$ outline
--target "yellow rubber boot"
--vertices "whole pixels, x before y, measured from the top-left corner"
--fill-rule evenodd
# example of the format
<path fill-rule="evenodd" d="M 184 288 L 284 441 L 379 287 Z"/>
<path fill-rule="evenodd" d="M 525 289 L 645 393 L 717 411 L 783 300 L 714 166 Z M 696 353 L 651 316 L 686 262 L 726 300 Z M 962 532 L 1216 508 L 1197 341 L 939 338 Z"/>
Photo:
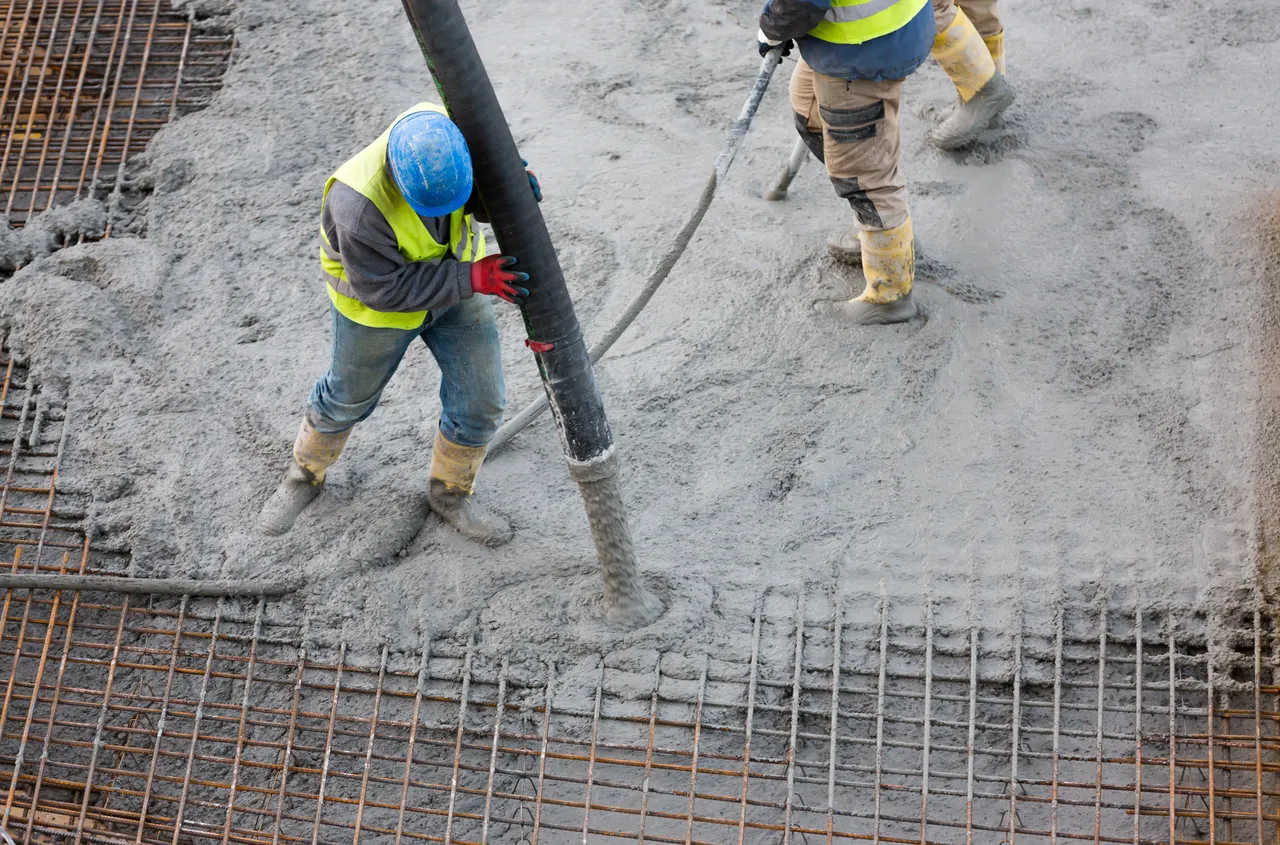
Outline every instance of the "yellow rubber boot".
<path fill-rule="evenodd" d="M 485 458 L 487 447 L 471 447 L 451 442 L 437 429 L 433 447 L 428 498 L 430 509 L 465 536 L 490 547 L 503 545 L 511 539 L 513 531 L 507 521 L 476 502 L 472 497 L 476 477 Z"/>
<path fill-rule="evenodd" d="M 1004 31 L 1003 30 L 993 35 L 983 36 L 983 41 L 986 45 L 995 65 L 997 72 L 1003 75 L 1007 74 L 1006 67 L 1006 61 Z"/>
<path fill-rule="evenodd" d="M 324 434 L 317 431 L 308 419 L 304 417 L 294 444 L 293 460 L 276 490 L 261 510 L 259 520 L 260 530 L 271 536 L 278 536 L 288 532 L 301 512 L 322 493 L 326 471 L 339 457 L 350 435 L 350 430 L 336 434 Z"/>
<path fill-rule="evenodd" d="M 931 134 L 935 146 L 949 150 L 959 149 L 973 142 L 1014 101 L 1015 93 L 997 67 L 991 51 L 963 11 L 957 7 L 955 18 L 947 28 L 935 38 L 932 54 L 947 73 L 957 90 L 962 102 Z"/>
<path fill-rule="evenodd" d="M 936 61 L 942 66 L 956 87 L 962 101 L 967 103 L 989 82 L 996 72 L 996 67 L 990 51 L 963 10 L 957 7 L 955 17 L 949 26 L 936 36 L 931 52 Z"/>
<path fill-rule="evenodd" d="M 860 232 L 863 272 L 866 283 L 863 293 L 854 300 L 834 304 L 834 310 L 860 325 L 877 325 L 904 322 L 916 317 L 917 307 L 912 298 L 914 271 L 914 252 L 912 224 L 909 218 L 904 224 L 891 229 Z"/>

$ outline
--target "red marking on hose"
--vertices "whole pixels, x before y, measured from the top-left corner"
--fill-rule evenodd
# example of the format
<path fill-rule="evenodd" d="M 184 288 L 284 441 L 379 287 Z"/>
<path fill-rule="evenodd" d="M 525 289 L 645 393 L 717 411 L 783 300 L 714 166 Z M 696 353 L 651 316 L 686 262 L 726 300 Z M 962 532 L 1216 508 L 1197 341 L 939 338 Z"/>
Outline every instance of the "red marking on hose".
<path fill-rule="evenodd" d="M 550 351 L 554 348 L 554 343 L 534 341 L 530 339 L 525 339 L 525 344 L 529 349 L 535 353 L 544 353 Z"/>

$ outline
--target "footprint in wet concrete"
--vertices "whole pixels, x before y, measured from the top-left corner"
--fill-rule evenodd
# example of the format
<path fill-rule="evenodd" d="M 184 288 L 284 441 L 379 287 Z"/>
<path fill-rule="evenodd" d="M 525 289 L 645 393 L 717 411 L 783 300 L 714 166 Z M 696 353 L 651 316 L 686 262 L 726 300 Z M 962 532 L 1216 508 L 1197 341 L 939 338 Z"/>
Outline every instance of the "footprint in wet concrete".
<path fill-rule="evenodd" d="M 910 182 L 908 188 L 909 194 L 913 197 L 927 198 L 959 196 L 965 192 L 965 185 L 955 182 L 932 180 L 917 182 Z"/>
<path fill-rule="evenodd" d="M 996 290 L 989 290 L 965 281 L 934 281 L 937 285 L 957 299 L 970 304 L 986 304 L 1001 298 L 1003 293 Z M 926 278 L 925 281 L 933 281 Z"/>
<path fill-rule="evenodd" d="M 803 465 L 809 452 L 816 444 L 813 433 L 802 431 L 781 431 L 766 449 L 771 465 L 765 492 L 766 499 L 773 501 L 784 501 L 804 477 Z"/>
<path fill-rule="evenodd" d="M 105 289 L 115 280 L 110 274 L 106 265 L 97 258 L 89 255 L 57 255 L 53 261 L 56 272 L 65 277 L 76 281 L 91 284 L 99 288 Z"/>
<path fill-rule="evenodd" d="M 1138 153 L 1145 149 L 1158 127 L 1156 120 L 1148 115 L 1135 111 L 1118 111 L 1107 113 L 1098 118 L 1089 132 L 1101 148 L 1119 153 L 1127 152 Z"/>
<path fill-rule="evenodd" d="M 400 552 L 410 545 L 427 524 L 429 511 L 424 491 L 409 491 L 397 489 L 378 491 L 362 491 L 361 497 L 381 503 L 378 513 L 371 519 L 360 520 L 344 534 L 344 546 L 350 559 L 367 564 L 373 564 L 394 561 L 400 556 Z"/>
<path fill-rule="evenodd" d="M 963 149 L 950 154 L 954 161 L 963 165 L 980 166 L 998 163 L 1026 146 L 1029 135 L 1028 127 L 1024 116 L 1018 113 L 1004 115 L 974 143 Z"/>

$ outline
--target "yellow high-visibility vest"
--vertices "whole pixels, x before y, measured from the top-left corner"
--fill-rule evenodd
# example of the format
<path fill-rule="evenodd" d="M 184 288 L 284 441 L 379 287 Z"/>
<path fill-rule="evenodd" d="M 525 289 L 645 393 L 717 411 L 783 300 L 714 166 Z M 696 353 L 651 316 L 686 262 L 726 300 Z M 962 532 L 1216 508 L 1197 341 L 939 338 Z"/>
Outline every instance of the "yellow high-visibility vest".
<path fill-rule="evenodd" d="M 896 31 L 906 25 L 922 10 L 929 0 L 832 0 L 832 5 L 821 22 L 808 33 L 812 36 L 836 44 L 860 44 Z"/>
<path fill-rule="evenodd" d="M 390 130 L 401 117 L 419 111 L 447 112 L 440 105 L 420 103 L 403 113 L 374 141 L 341 166 L 326 182 L 324 193 L 325 198 L 335 181 L 340 181 L 371 201 L 384 216 L 394 232 L 400 252 L 408 262 L 437 259 L 451 251 L 459 261 L 478 261 L 486 255 L 483 235 L 473 230 L 473 219 L 462 208 L 450 214 L 449 243 L 447 247 L 432 238 L 422 220 L 407 202 L 394 182 L 386 159 Z M 321 225 L 321 265 L 328 277 L 328 294 L 336 309 L 350 320 L 369 327 L 411 330 L 421 327 L 426 321 L 428 311 L 400 312 L 382 312 L 369 307 L 355 297 L 339 255 L 327 238 Z"/>

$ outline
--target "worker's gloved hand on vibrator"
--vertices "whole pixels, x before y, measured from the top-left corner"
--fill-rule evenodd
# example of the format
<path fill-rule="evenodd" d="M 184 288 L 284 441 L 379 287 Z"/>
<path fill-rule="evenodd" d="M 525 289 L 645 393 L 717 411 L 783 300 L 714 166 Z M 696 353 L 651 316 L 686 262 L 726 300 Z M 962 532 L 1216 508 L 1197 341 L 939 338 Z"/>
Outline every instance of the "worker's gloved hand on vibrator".
<path fill-rule="evenodd" d="M 776 41 L 770 39 L 764 34 L 762 30 L 758 30 L 758 47 L 760 56 L 763 57 L 771 50 L 775 48 L 781 47 L 780 54 L 783 57 L 788 56 L 794 44 L 792 40 Z"/>
<path fill-rule="evenodd" d="M 529 278 L 527 273 L 505 269 L 516 264 L 517 260 L 514 256 L 492 255 L 472 263 L 470 267 L 470 280 L 473 293 L 497 296 L 506 301 L 519 305 L 529 294 L 529 290 L 510 283 L 515 282 L 527 282 Z"/>
<path fill-rule="evenodd" d="M 522 163 L 526 168 L 526 172 L 536 201 L 540 203 L 543 197 L 540 185 L 536 175 L 533 171 L 528 169 L 529 161 L 522 159 Z"/>

